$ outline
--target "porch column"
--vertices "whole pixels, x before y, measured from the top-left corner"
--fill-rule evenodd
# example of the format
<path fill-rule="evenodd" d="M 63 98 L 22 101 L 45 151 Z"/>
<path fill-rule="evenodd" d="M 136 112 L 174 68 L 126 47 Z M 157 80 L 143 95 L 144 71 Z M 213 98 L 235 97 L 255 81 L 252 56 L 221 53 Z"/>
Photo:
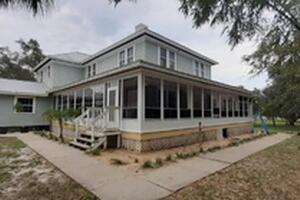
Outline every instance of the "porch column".
<path fill-rule="evenodd" d="M 190 103 L 191 115 L 191 119 L 195 118 L 194 117 L 194 100 L 193 102 L 194 97 L 193 86 L 189 86 L 190 94 Z"/>
<path fill-rule="evenodd" d="M 211 118 L 215 117 L 214 116 L 214 110 L 213 112 L 214 108 L 213 102 L 214 96 L 212 89 L 211 91 L 210 89 L 211 95 Z"/>
<path fill-rule="evenodd" d="M 228 111 L 229 107 L 229 104 L 228 99 L 229 101 L 228 96 L 228 95 L 225 96 L 226 102 L 225 100 L 226 104 L 226 118 L 230 117 L 229 116 L 229 109 Z"/>
<path fill-rule="evenodd" d="M 137 90 L 138 94 L 137 104 L 138 108 L 138 117 L 139 127 L 140 125 L 139 129 L 141 130 L 142 126 L 142 122 L 144 118 L 143 114 L 144 109 L 143 96 L 143 76 L 144 75 L 140 74 L 138 76 L 138 92 Z"/>
<path fill-rule="evenodd" d="M 218 98 L 218 105 L 219 103 L 218 107 L 219 105 L 219 118 L 222 118 L 222 94 L 219 93 Z"/>
<path fill-rule="evenodd" d="M 202 118 L 204 118 L 204 113 L 205 115 L 204 108 L 204 88 L 201 88 L 201 106 Z"/>
<path fill-rule="evenodd" d="M 179 120 L 181 116 L 180 115 L 180 85 L 181 84 L 177 83 L 177 119 Z"/>

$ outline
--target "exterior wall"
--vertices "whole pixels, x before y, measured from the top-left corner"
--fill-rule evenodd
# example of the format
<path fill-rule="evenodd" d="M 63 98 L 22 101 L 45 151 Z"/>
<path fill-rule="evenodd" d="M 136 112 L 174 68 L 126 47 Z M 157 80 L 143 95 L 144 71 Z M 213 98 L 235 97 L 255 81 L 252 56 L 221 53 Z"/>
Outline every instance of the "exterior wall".
<path fill-rule="evenodd" d="M 50 124 L 46 121 L 45 121 L 42 115 L 45 112 L 51 107 L 51 102 L 49 98 L 45 97 L 36 97 L 35 111 L 36 112 L 32 114 L 28 113 L 15 113 L 14 110 L 14 96 L 4 95 L 0 95 L 0 127 L 13 127 L 34 126 L 43 126 L 48 125 Z"/>
<path fill-rule="evenodd" d="M 223 129 L 227 129 L 228 136 L 231 137 L 252 132 L 253 123 L 237 123 L 225 125 L 220 125 L 212 126 L 201 129 L 201 131 L 197 128 L 184 129 L 171 131 L 161 132 L 156 132 L 140 134 L 134 133 L 124 133 L 122 136 L 122 146 L 127 149 L 139 152 L 144 152 L 164 149 L 186 145 L 188 145 L 202 142 L 204 141 L 219 140 L 223 138 L 222 131 Z"/>
<path fill-rule="evenodd" d="M 120 47 L 115 50 L 112 51 L 89 62 L 84 65 L 85 66 L 85 70 L 84 75 L 86 79 L 88 76 L 88 66 L 93 66 L 91 65 L 96 64 L 96 74 L 97 74 L 114 69 L 119 67 L 119 60 L 118 55 L 119 57 L 119 52 L 129 47 L 133 46 L 134 48 L 134 60 L 139 60 L 144 58 L 145 56 L 145 45 L 144 40 L 145 39 L 141 38 Z"/>
<path fill-rule="evenodd" d="M 77 82 L 83 79 L 84 77 L 83 72 L 83 68 L 77 67 L 72 66 L 72 64 L 68 64 L 56 61 L 51 64 L 53 69 L 52 77 L 53 81 L 53 87 L 58 87 L 72 83 Z"/>
<path fill-rule="evenodd" d="M 52 88 L 53 88 L 53 80 L 52 76 L 53 72 L 53 66 L 50 64 L 48 64 L 42 67 L 42 68 L 38 70 L 37 75 L 37 79 L 38 81 L 43 80 L 42 82 L 45 83 L 47 87 Z M 50 67 L 50 78 L 48 75 L 48 67 Z"/>
<path fill-rule="evenodd" d="M 147 40 L 145 41 L 145 45 L 146 51 L 145 49 L 146 54 L 144 58 L 145 61 L 158 65 L 159 55 L 159 47 L 161 46 L 171 50 L 175 52 L 176 54 L 176 70 L 183 72 L 188 74 L 195 75 L 195 62 L 196 60 L 204 64 L 204 78 L 211 79 L 211 64 L 203 60 L 200 60 L 193 57 L 177 50 L 172 47 L 165 46 L 164 44 L 159 44 L 161 43 L 151 40 Z"/>

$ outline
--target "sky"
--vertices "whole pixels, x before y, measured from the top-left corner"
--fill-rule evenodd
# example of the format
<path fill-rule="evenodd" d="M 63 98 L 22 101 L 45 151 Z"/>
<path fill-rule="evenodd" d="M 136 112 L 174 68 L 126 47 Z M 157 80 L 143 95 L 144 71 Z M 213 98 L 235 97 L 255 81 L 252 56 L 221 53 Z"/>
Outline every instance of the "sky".
<path fill-rule="evenodd" d="M 255 50 L 256 46 L 255 42 L 246 42 L 232 49 L 227 43 L 227 37 L 221 35 L 221 27 L 212 27 L 205 25 L 198 29 L 193 28 L 193 24 L 191 19 L 186 17 L 178 11 L 179 5 L 179 0 L 165 0 L 161 1 L 153 0 L 139 0 L 135 3 L 125 1 L 116 7 L 107 0 L 55 0 L 55 6 L 44 16 L 33 17 L 32 14 L 20 9 L 14 10 L 0 10 L 0 47 L 7 46 L 14 50 L 18 47 L 15 41 L 21 38 L 25 40 L 32 38 L 38 40 L 45 54 L 53 54 L 77 51 L 92 54 L 108 46 L 134 32 L 135 26 L 140 23 L 144 23 L 152 30 L 203 54 L 219 62 L 219 64 L 212 67 L 212 79 L 221 82 L 236 86 L 242 85 L 246 88 L 251 90 L 255 88 L 263 89 L 267 84 L 267 75 L 263 74 L 255 76 L 249 74 L 251 67 L 242 61 L 242 56 L 249 54 Z"/>

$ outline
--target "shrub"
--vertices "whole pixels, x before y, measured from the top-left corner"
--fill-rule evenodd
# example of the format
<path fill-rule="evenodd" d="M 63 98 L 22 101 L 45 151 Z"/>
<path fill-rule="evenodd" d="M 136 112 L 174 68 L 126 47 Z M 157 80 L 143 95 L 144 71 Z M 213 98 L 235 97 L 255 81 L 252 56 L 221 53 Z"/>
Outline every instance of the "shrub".
<path fill-rule="evenodd" d="M 161 158 L 156 158 L 155 163 L 155 167 L 161 167 L 163 164 L 163 162 Z"/>
<path fill-rule="evenodd" d="M 135 158 L 134 161 L 134 163 L 139 163 L 139 159 L 137 158 Z"/>
<path fill-rule="evenodd" d="M 113 158 L 111 159 L 110 160 L 110 164 L 115 165 L 126 165 L 127 163 L 119 159 Z"/>
<path fill-rule="evenodd" d="M 213 147 L 208 149 L 209 152 L 214 152 L 221 149 L 221 146 L 215 146 Z"/>
<path fill-rule="evenodd" d="M 188 159 L 186 158 L 190 157 L 192 156 L 188 153 L 177 152 L 176 155 L 178 159 Z"/>
<path fill-rule="evenodd" d="M 172 155 L 171 154 L 167 155 L 168 156 L 164 159 L 167 161 L 172 161 Z"/>
<path fill-rule="evenodd" d="M 95 156 L 100 156 L 101 155 L 101 151 L 100 148 L 96 148 L 96 149 L 91 150 L 87 152 L 89 154 Z M 57 139 L 58 139 L 58 138 L 57 137 Z"/>
<path fill-rule="evenodd" d="M 154 168 L 153 165 L 154 164 L 150 161 L 148 160 L 144 162 L 142 166 L 142 168 L 146 169 L 149 168 Z"/>

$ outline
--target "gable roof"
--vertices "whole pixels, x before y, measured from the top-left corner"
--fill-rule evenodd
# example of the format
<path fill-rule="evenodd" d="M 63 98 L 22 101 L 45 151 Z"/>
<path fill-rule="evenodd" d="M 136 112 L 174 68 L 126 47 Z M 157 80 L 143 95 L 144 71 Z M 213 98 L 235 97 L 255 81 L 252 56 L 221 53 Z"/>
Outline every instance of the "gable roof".
<path fill-rule="evenodd" d="M 174 47 L 184 52 L 194 56 L 200 59 L 204 60 L 213 65 L 218 64 L 218 62 L 191 49 L 174 41 L 163 36 L 155 32 L 150 30 L 146 25 L 140 24 L 136 26 L 136 31 L 123 39 L 107 47 L 100 51 L 99 51 L 92 55 L 82 61 L 82 64 L 85 64 L 101 56 L 106 54 L 111 51 L 116 49 L 128 43 L 141 37 L 146 35 L 147 36 L 155 39 L 160 41 L 161 42 Z"/>
<path fill-rule="evenodd" d="M 44 83 L 29 81 L 25 81 L 12 79 L 8 79 L 0 78 L 0 94 L 7 95 L 15 95 L 34 96 L 41 96 L 45 97 L 48 96 L 48 90 L 49 90 Z"/>
<path fill-rule="evenodd" d="M 52 60 L 60 61 L 70 63 L 75 65 L 73 66 L 82 67 L 84 66 L 81 66 L 81 62 L 85 59 L 89 57 L 89 55 L 84 53 L 78 52 L 70 52 L 68 53 L 63 53 L 59 54 L 47 55 L 45 59 L 38 64 L 34 69 L 34 72 L 41 68 L 42 67 L 47 63 Z"/>

